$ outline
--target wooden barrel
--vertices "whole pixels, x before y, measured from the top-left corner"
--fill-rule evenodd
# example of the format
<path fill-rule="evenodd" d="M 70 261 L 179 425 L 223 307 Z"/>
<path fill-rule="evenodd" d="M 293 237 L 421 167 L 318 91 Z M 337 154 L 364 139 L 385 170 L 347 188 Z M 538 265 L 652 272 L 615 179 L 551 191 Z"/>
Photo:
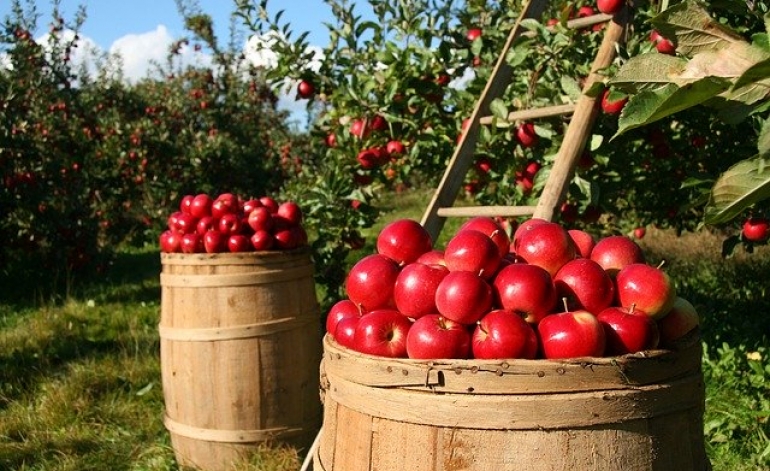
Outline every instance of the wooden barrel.
<path fill-rule="evenodd" d="M 324 421 L 314 459 L 314 471 L 362 471 L 385 470 L 433 471 L 580 470 L 603 471 L 700 471 L 710 469 L 703 437 L 704 387 L 701 369 L 701 343 L 693 341 L 681 351 L 654 351 L 620 357 L 566 360 L 450 361 L 422 361 L 380 358 L 357 353 L 340 346 L 326 336 L 320 375 L 324 406 Z"/>
<path fill-rule="evenodd" d="M 164 423 L 170 434 L 176 457 L 180 465 L 211 471 L 230 469 L 232 463 L 244 460 L 257 448 L 267 442 L 281 442 L 300 447 L 308 447 L 321 424 L 322 409 L 319 397 L 318 365 L 322 352 L 319 308 L 313 278 L 313 266 L 308 250 L 269 252 L 202 254 L 161 254 L 161 316 L 159 328 L 162 379 L 165 405 Z"/>

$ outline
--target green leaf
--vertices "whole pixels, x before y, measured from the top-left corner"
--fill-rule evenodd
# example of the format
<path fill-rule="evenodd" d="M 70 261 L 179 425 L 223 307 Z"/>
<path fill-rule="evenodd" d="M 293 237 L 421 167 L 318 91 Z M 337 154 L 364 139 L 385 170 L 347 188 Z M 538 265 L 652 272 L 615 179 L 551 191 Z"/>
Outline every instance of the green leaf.
<path fill-rule="evenodd" d="M 576 101 L 578 100 L 581 94 L 581 89 L 579 83 L 574 78 L 566 76 L 561 76 L 561 89 L 568 95 L 571 100 Z"/>
<path fill-rule="evenodd" d="M 759 154 L 762 157 L 767 156 L 770 152 L 770 118 L 764 121 L 760 132 L 758 137 L 758 141 L 757 145 Z"/>
<path fill-rule="evenodd" d="M 733 86 L 734 90 L 754 83 L 760 81 L 770 79 L 770 57 L 762 61 L 756 63 L 744 71 L 742 75 L 736 80 Z"/>
<path fill-rule="evenodd" d="M 750 159 L 744 160 L 732 166 L 719 177 L 711 191 L 711 197 L 705 211 L 704 223 L 713 225 L 727 222 L 735 218 L 752 205 L 770 197 L 770 163 L 762 157 L 757 157 Z"/>
<path fill-rule="evenodd" d="M 489 106 L 491 114 L 496 117 L 502 120 L 506 120 L 509 112 L 504 100 L 496 98 L 491 101 Z"/>
<path fill-rule="evenodd" d="M 619 128 L 613 139 L 630 130 L 644 126 L 680 111 L 702 103 L 717 95 L 729 87 L 729 81 L 712 77 L 707 77 L 696 82 L 680 87 L 674 84 L 670 84 L 658 90 L 643 91 L 631 97 L 622 112 L 619 121 Z"/>
<path fill-rule="evenodd" d="M 625 63 L 609 81 L 612 86 L 631 92 L 660 88 L 673 82 L 672 76 L 681 74 L 685 69 L 688 63 L 684 58 L 657 53 L 642 54 L 632 57 Z"/>
<path fill-rule="evenodd" d="M 689 0 L 672 6 L 649 21 L 665 37 L 675 39 L 676 48 L 679 53 L 690 56 L 699 52 L 710 51 L 721 49 L 734 42 L 745 41 L 738 33 L 714 20 L 709 13 L 700 2 Z"/>

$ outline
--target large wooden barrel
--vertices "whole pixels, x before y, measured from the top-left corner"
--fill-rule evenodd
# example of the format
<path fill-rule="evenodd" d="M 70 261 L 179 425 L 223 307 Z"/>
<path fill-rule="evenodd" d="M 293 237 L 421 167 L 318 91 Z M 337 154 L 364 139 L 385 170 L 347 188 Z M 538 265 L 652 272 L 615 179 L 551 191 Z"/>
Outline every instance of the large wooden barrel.
<path fill-rule="evenodd" d="M 324 421 L 314 461 L 314 471 L 372 471 L 376 470 L 453 471 L 558 471 L 700 471 L 710 469 L 703 438 L 704 386 L 701 369 L 701 345 L 696 340 L 680 351 L 652 351 L 623 357 L 579 359 L 563 361 L 537 360 L 481 361 L 422 361 L 380 358 L 354 352 L 325 337 L 320 383 L 323 391 Z"/>
<path fill-rule="evenodd" d="M 319 308 L 313 278 L 313 266 L 308 250 L 265 252 L 206 254 L 161 254 L 161 317 L 159 325 L 162 379 L 165 405 L 165 422 L 179 464 L 209 471 L 227 470 L 233 463 L 246 459 L 254 450 L 268 442 L 281 442 L 300 447 L 308 447 L 321 424 L 322 409 L 318 394 L 319 380 L 317 372 L 322 350 Z"/>

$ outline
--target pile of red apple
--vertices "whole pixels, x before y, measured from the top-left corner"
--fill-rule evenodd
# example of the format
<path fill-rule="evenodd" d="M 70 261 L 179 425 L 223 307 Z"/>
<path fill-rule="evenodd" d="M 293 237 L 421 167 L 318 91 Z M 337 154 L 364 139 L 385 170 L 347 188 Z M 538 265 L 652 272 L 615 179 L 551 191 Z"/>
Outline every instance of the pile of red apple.
<path fill-rule="evenodd" d="M 430 235 L 416 220 L 400 219 L 387 224 L 377 236 L 377 252 L 363 257 L 350 269 L 345 284 L 346 298 L 337 302 L 329 311 L 326 322 L 327 333 L 343 346 L 370 355 L 419 359 L 555 359 L 622 355 L 659 348 L 670 348 L 699 324 L 698 315 L 692 304 L 677 295 L 674 283 L 662 267 L 647 264 L 642 248 L 629 237 L 617 235 L 596 240 L 590 233 L 533 217 L 519 225 L 511 237 L 493 218 L 477 217 L 466 221 L 441 249 L 434 247 Z"/>
<path fill-rule="evenodd" d="M 307 245 L 307 235 L 302 225 L 302 210 L 296 202 L 290 201 L 280 202 L 269 196 L 245 199 L 231 193 L 223 193 L 214 197 L 204 193 L 194 195 L 185 195 L 182 199 L 178 210 L 169 215 L 167 222 L 168 227 L 159 238 L 161 252 L 203 253 L 242 252 L 273 250 L 288 250 Z"/>

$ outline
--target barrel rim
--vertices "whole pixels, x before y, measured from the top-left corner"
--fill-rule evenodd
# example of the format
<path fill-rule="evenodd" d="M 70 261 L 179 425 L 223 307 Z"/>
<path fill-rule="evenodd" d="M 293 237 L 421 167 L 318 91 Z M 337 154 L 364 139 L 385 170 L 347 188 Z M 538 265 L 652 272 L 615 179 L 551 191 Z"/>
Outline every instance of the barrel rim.
<path fill-rule="evenodd" d="M 257 260 L 268 259 L 290 258 L 294 256 L 307 255 L 311 253 L 311 248 L 308 246 L 304 246 L 293 249 L 285 250 L 251 251 L 245 252 L 192 253 L 166 252 L 160 252 L 160 259 L 162 264 L 188 264 L 193 262 L 200 263 L 223 264 L 252 263 Z"/>
<path fill-rule="evenodd" d="M 628 389 L 673 380 L 701 372 L 702 346 L 697 336 L 677 350 L 654 350 L 614 357 L 587 357 L 557 360 L 546 359 L 466 360 L 447 359 L 437 360 L 419 360 L 404 358 L 387 358 L 357 352 L 339 344 L 328 334 L 323 338 L 324 354 L 322 364 L 322 373 L 330 383 L 336 377 L 371 387 L 397 388 L 460 394 L 497 394 L 538 392 L 571 392 L 613 389 Z"/>

